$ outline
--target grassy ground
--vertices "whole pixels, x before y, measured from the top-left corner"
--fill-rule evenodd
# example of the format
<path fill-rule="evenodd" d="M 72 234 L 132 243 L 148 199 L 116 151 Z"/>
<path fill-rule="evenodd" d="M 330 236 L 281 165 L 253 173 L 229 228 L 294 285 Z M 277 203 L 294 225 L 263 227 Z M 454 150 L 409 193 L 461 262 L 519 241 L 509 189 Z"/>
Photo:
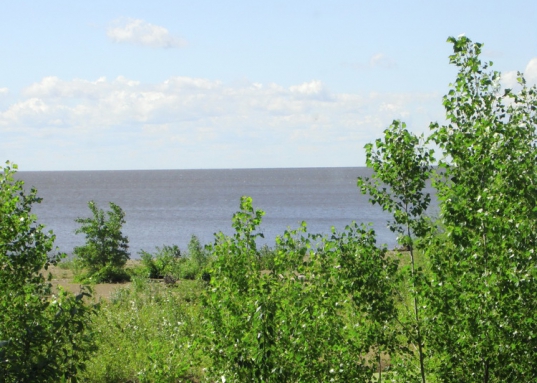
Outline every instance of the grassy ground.
<path fill-rule="evenodd" d="M 81 284 L 74 282 L 74 271 L 69 268 L 57 266 L 49 266 L 47 271 L 51 273 L 52 277 L 51 282 L 55 291 L 59 285 L 61 287 L 68 291 L 76 294 L 80 290 Z M 130 286 L 130 282 L 123 284 L 111 284 L 109 283 L 97 284 L 93 286 L 93 297 L 98 301 L 102 299 L 109 299 L 114 292 L 119 288 Z M 129 261 L 130 265 L 135 265 L 138 261 Z"/>
<path fill-rule="evenodd" d="M 202 320 L 200 311 L 199 298 L 203 282 L 190 280 L 181 280 L 172 285 L 142 277 L 133 277 L 132 282 L 120 284 L 97 284 L 92 286 L 93 295 L 88 304 L 99 304 L 100 308 L 93 320 L 93 333 L 99 350 L 87 363 L 87 371 L 78 379 L 83 382 L 199 382 L 204 374 L 202 370 L 210 361 L 202 354 L 197 334 L 201 333 Z M 74 271 L 64 265 L 49 267 L 48 271 L 52 274 L 52 282 L 54 289 L 61 287 L 74 293 L 80 291 L 80 284 L 73 283 Z M 130 261 L 128 267 L 136 267 L 137 261 Z"/>

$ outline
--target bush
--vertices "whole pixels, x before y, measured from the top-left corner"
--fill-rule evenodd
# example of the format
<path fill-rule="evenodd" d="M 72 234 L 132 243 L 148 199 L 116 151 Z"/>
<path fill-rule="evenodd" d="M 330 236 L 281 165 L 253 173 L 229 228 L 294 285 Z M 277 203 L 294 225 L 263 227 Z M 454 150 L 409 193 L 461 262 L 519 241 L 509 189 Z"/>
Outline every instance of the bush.
<path fill-rule="evenodd" d="M 272 249 L 267 245 L 265 244 L 260 248 L 259 253 L 259 260 L 261 269 L 270 270 L 268 269 L 272 269 L 276 266 L 275 265 L 274 263 L 277 255 L 277 251 L 276 249 Z"/>
<path fill-rule="evenodd" d="M 524 78 L 518 73 L 520 92 L 500 88 L 500 72 L 489 70 L 492 63 L 480 61 L 482 45 L 463 36 L 449 39 L 454 48 L 449 61 L 459 69 L 458 77 L 444 100 L 448 125 L 431 124 L 431 139 L 444 154 L 440 165 L 443 170 L 434 181 L 441 207 L 442 227 L 447 235 L 428 237 L 425 249 L 430 259 L 433 274 L 429 294 L 429 348 L 440 361 L 437 373 L 445 382 L 462 381 L 472 382 L 535 381 L 537 377 L 537 310 L 537 269 L 533 254 L 537 246 L 537 130 L 537 87 L 526 87 Z"/>
<path fill-rule="evenodd" d="M 139 253 L 143 267 L 140 273 L 149 277 L 161 279 L 168 276 L 178 279 L 187 279 L 192 280 L 200 278 L 209 261 L 209 257 L 206 251 L 200 243 L 198 238 L 193 234 L 188 245 L 188 251 L 186 256 L 182 256 L 179 248 L 177 245 L 157 247 L 155 253 L 152 254 L 143 250 Z"/>
<path fill-rule="evenodd" d="M 197 236 L 196 235 L 192 235 L 188 245 L 188 251 L 187 255 L 190 259 L 194 261 L 196 265 L 200 268 L 202 268 L 206 266 L 209 260 L 208 253 L 201 244 Z"/>
<path fill-rule="evenodd" d="M 171 275 L 178 278 L 178 265 L 181 258 L 181 253 L 179 247 L 176 245 L 169 246 L 165 245 L 161 247 L 156 247 L 156 252 L 152 254 L 143 250 L 139 252 L 143 268 L 142 274 L 144 274 L 149 278 L 163 279 L 167 275 Z"/>
<path fill-rule="evenodd" d="M 95 318 L 94 323 L 99 352 L 94 354 L 87 362 L 87 370 L 79 376 L 81 382 L 201 382 L 201 367 L 207 364 L 207 357 L 200 352 L 196 342 L 201 332 L 200 310 L 198 302 L 199 288 L 197 281 L 189 281 L 182 284 L 180 289 L 168 289 L 159 283 L 153 283 L 142 277 L 134 277 L 132 285 L 119 288 L 111 296 L 109 301 L 102 301 L 99 315 Z"/>
<path fill-rule="evenodd" d="M 84 363 L 94 346 L 89 330 L 90 318 L 93 308 L 85 305 L 81 299 L 89 293 L 83 291 L 75 297 L 62 291 L 56 297 L 51 294 L 51 285 L 41 272 L 60 257 L 50 259 L 48 255 L 53 249 L 54 236 L 52 232 L 44 233 L 43 226 L 36 223 L 36 218 L 31 212 L 32 205 L 41 201 L 36 194 L 36 190 L 32 188 L 29 194 L 25 194 L 23 181 L 14 181 L 15 165 L 11 167 L 9 161 L 0 174 L 0 353 L 0 382 L 56 382 L 74 379 L 79 371 L 84 369 Z"/>
<path fill-rule="evenodd" d="M 181 261 L 178 264 L 178 277 L 181 279 L 187 279 L 192 280 L 197 279 L 200 275 L 201 268 L 198 263 L 194 260 L 189 258 L 179 260 Z"/>
<path fill-rule="evenodd" d="M 375 246 L 374 233 L 366 228 L 351 225 L 342 233 L 333 232 L 330 238 L 306 233 L 306 224 L 302 225 L 299 230 L 285 233 L 277 239 L 276 250 L 270 270 L 262 269 L 260 260 L 261 252 L 256 245 L 257 228 L 264 213 L 253 208 L 251 198 L 244 196 L 241 200 L 241 210 L 233 216 L 233 225 L 236 231 L 232 237 L 217 234 L 211 250 L 215 259 L 211 266 L 211 279 L 203 296 L 207 325 L 206 346 L 214 359 L 208 375 L 212 380 L 273 382 L 326 381 L 342 382 L 357 381 L 370 381 L 377 368 L 381 353 L 392 350 L 394 342 L 393 333 L 387 328 L 396 316 L 392 289 L 396 263 L 385 257 L 386 250 Z"/>
<path fill-rule="evenodd" d="M 83 280 L 84 280 L 90 283 L 120 283 L 130 281 L 131 278 L 129 273 L 123 268 L 118 267 L 110 265 L 106 265 L 97 271 L 91 274 L 83 276 Z"/>
<path fill-rule="evenodd" d="M 94 201 L 89 201 L 88 205 L 94 217 L 89 218 L 77 218 L 76 222 L 82 226 L 75 231 L 76 234 L 84 234 L 86 238 L 86 243 L 82 246 L 75 247 L 74 253 L 83 267 L 87 268 L 88 272 L 82 278 L 95 282 L 117 282 L 128 280 L 128 273 L 120 271 L 124 266 L 130 257 L 128 250 L 128 238 L 123 235 L 121 231 L 122 226 L 125 222 L 125 215 L 122 209 L 117 205 L 110 201 L 110 211 L 106 212 L 99 209 Z M 93 278 L 95 274 L 99 275 Z"/>

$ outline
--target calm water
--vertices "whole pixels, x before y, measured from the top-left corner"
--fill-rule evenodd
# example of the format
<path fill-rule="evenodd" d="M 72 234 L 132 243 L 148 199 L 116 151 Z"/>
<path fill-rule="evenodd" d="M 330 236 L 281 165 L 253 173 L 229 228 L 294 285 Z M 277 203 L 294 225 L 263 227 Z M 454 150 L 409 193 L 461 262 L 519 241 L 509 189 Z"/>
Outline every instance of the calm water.
<path fill-rule="evenodd" d="M 126 214 L 124 232 L 129 238 L 133 259 L 140 249 L 151 251 L 157 246 L 176 244 L 184 250 L 192 234 L 197 235 L 203 243 L 213 242 L 213 233 L 220 231 L 231 235 L 231 216 L 238 210 L 240 197 L 245 194 L 253 197 L 254 206 L 266 212 L 261 229 L 265 236 L 265 242 L 272 246 L 276 235 L 281 234 L 287 227 L 296 228 L 303 219 L 308 223 L 308 231 L 312 233 L 329 233 L 331 226 L 341 229 L 354 220 L 360 223 L 372 222 L 378 234 L 378 241 L 394 247 L 396 238 L 386 227 L 387 216 L 381 212 L 379 206 L 370 206 L 367 196 L 361 195 L 356 185 L 356 177 L 371 174 L 367 168 L 301 168 L 295 169 L 180 170 L 102 171 L 19 172 L 18 176 L 24 180 L 27 186 L 35 186 L 44 201 L 33 209 L 40 222 L 57 235 L 56 245 L 69 254 L 74 247 L 83 244 L 84 236 L 73 234 L 76 227 L 75 218 L 91 216 L 86 202 L 94 199 L 100 208 L 108 208 L 108 202 L 112 201 L 122 207 Z"/>

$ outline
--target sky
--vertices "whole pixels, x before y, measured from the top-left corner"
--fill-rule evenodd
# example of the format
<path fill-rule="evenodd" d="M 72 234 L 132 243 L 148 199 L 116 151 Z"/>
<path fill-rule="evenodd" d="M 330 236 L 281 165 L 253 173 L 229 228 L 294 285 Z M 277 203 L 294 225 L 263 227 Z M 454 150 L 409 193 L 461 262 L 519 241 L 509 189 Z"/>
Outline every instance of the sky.
<path fill-rule="evenodd" d="M 409 129 L 419 134 L 428 131 L 429 122 L 444 120 L 442 101 L 457 73 L 447 60 L 453 49 L 445 39 L 462 34 L 484 45 L 483 59 L 495 62 L 493 68 L 502 72 L 504 86 L 511 86 L 516 71 L 524 72 L 529 83 L 537 83 L 537 2 L 533 0 L 372 1 L 350 0 L 180 1 L 21 0 L 0 2 L 0 162 L 12 161 L 22 170 L 86 170 L 251 168 L 365 166 L 364 144 L 376 140 L 395 118 L 405 121 Z"/>

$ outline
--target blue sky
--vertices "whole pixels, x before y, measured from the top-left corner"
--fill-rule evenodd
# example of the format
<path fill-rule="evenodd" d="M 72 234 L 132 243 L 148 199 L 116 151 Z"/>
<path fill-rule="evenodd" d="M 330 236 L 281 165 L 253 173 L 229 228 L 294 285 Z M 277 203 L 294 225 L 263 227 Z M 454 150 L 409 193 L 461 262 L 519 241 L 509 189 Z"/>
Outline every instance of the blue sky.
<path fill-rule="evenodd" d="M 457 74 L 447 61 L 452 49 L 445 39 L 464 33 L 473 40 L 485 43 L 483 59 L 495 61 L 494 68 L 504 73 L 504 85 L 511 85 L 514 71 L 523 71 L 531 84 L 537 82 L 537 2 L 531 1 L 297 1 L 32 1 L 4 2 L 0 14 L 0 45 L 2 52 L 0 83 L 0 161 L 11 160 L 22 170 L 150 169 L 364 166 L 363 145 L 379 137 L 393 119 L 403 119 L 414 132 L 426 132 L 430 121 L 443 121 L 442 97 Z"/>

